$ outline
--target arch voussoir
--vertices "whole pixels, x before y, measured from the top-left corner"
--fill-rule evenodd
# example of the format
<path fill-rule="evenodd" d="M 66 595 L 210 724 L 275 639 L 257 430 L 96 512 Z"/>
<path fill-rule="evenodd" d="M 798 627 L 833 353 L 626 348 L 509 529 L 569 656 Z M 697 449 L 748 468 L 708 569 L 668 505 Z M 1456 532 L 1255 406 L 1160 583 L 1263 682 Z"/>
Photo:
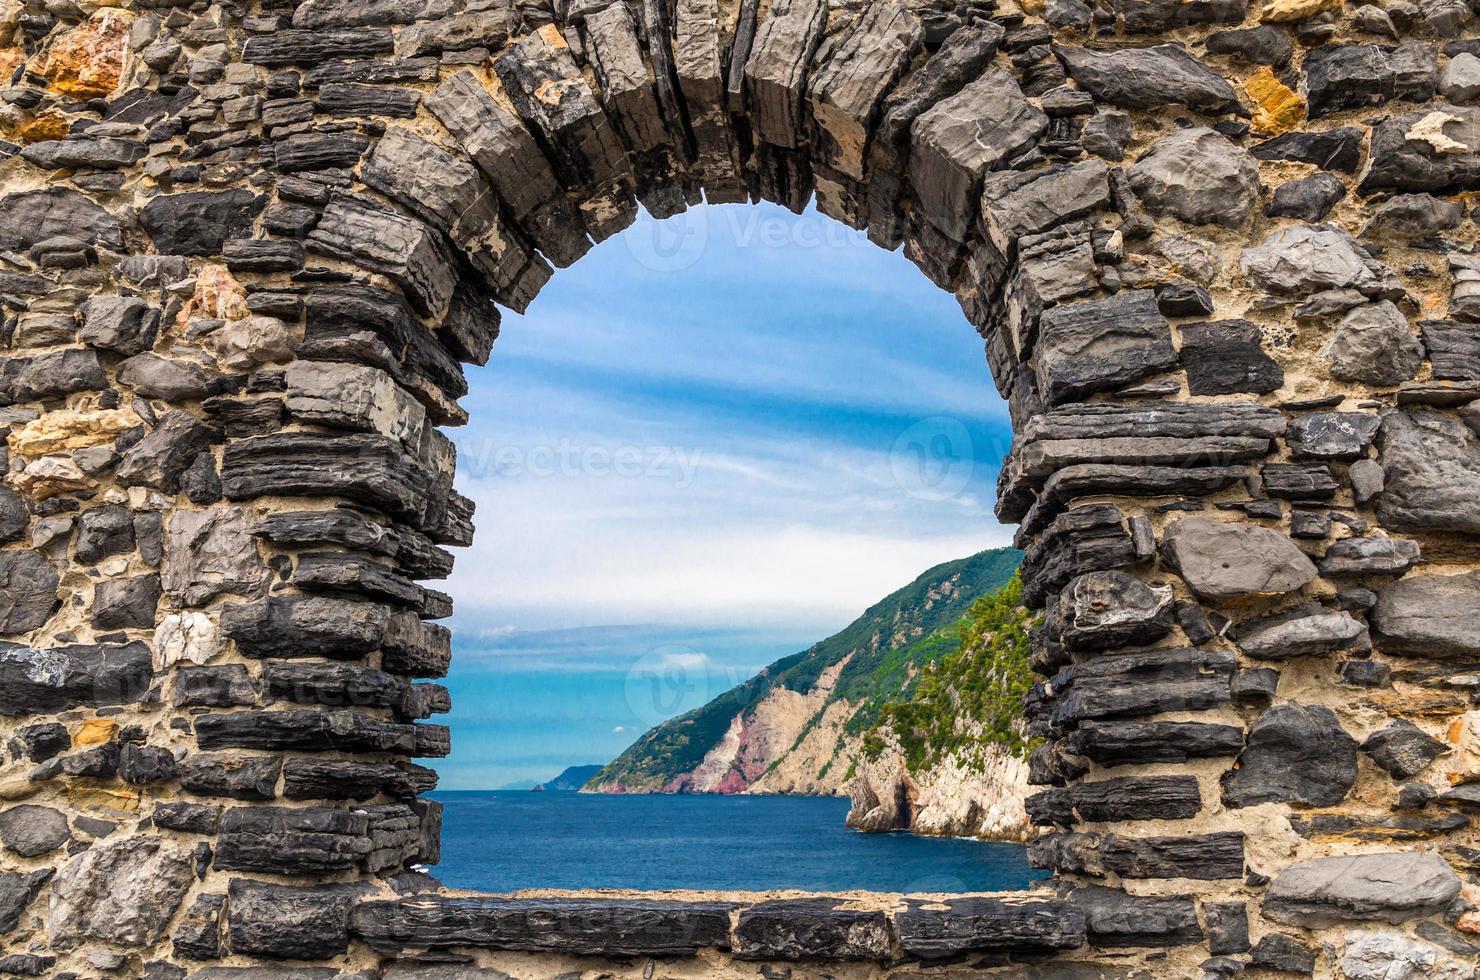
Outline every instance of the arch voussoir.
<path fill-rule="evenodd" d="M 1224 976 L 1246 967 L 1336 977 L 1464 977 L 1475 971 L 1478 745 L 1472 664 L 1480 654 L 1480 270 L 1470 196 L 1480 188 L 1480 41 L 1470 6 L 1448 0 L 1351 8 L 1318 0 L 989 3 L 661 0 L 252 0 L 73 5 L 0 0 L 0 340 L 0 425 L 7 433 L 0 529 L 0 973 L 35 976 L 470 978 L 597 970 L 636 977 L 658 956 L 679 976 L 747 976 L 756 963 L 807 960 L 843 977 L 911 976 L 947 959 L 980 976 Z M 768 200 L 798 211 L 815 206 L 906 257 L 961 302 L 1015 428 L 999 481 L 998 517 L 1018 526 L 1038 683 L 1027 699 L 1034 862 L 1056 878 L 1030 896 L 757 902 L 483 898 L 449 894 L 416 868 L 438 860 L 441 813 L 424 760 L 445 755 L 450 598 L 434 587 L 473 535 L 473 503 L 453 489 L 464 364 L 488 361 L 504 309 L 524 312 L 551 276 L 636 220 L 698 205 Z"/>

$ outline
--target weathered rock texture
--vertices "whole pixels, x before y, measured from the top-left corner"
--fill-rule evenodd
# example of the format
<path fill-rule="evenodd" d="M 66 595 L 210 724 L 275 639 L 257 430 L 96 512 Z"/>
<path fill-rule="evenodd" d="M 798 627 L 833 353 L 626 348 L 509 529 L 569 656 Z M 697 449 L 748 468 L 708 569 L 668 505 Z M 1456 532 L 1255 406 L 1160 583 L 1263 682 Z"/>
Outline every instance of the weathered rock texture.
<path fill-rule="evenodd" d="M 7 436 L 0 508 L 0 973 L 25 976 L 257 977 L 655 975 L 644 954 L 674 957 L 673 976 L 736 974 L 723 958 L 820 958 L 857 976 L 960 955 L 962 969 L 1041 977 L 1226 976 L 1242 967 L 1349 976 L 1460 976 L 1474 969 L 1480 760 L 1475 659 L 1480 653 L 1480 262 L 1470 205 L 1480 185 L 1479 30 L 1468 2 L 968 0 L 565 2 L 490 0 L 0 0 L 0 423 Z M 1020 526 L 1028 604 L 1051 609 L 1032 656 L 1044 679 L 1027 700 L 1039 862 L 1059 874 L 1054 896 L 908 905 L 884 917 L 823 903 L 735 910 L 714 903 L 544 902 L 401 895 L 409 866 L 436 862 L 439 815 L 421 759 L 447 752 L 446 693 L 449 600 L 432 586 L 472 534 L 472 505 L 452 489 L 463 364 L 488 358 L 503 307 L 524 311 L 551 275 L 633 221 L 639 202 L 661 217 L 697 203 L 769 199 L 799 210 L 815 194 L 820 210 L 905 253 L 966 310 L 1019 433 L 1002 473 L 999 516 Z"/>

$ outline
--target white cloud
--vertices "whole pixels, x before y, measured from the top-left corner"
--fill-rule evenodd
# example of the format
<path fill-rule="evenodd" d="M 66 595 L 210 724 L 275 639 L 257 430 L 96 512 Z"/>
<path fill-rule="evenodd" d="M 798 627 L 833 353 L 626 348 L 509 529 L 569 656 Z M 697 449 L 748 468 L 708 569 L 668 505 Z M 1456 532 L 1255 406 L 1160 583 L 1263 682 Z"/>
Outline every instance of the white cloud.
<path fill-rule="evenodd" d="M 621 725 L 617 725 L 611 730 L 615 734 L 621 734 L 626 732 L 626 726 Z"/>

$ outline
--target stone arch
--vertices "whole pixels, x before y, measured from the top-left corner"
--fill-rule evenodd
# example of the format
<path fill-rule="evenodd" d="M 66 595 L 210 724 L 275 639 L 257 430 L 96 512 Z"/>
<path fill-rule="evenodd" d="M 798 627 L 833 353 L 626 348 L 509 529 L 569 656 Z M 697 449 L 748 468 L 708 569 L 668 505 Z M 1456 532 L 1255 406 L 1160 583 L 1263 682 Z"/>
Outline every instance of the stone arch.
<path fill-rule="evenodd" d="M 674 957 L 683 975 L 721 975 L 739 960 L 815 959 L 864 977 L 902 960 L 1064 958 L 1038 975 L 1222 975 L 1241 964 L 1372 977 L 1403 960 L 1469 963 L 1474 834 L 1475 745 L 1468 661 L 1479 653 L 1480 344 L 1468 192 L 1480 185 L 1480 68 L 1472 9 L 1454 0 L 1360 7 L 1298 1 L 980 3 L 662 0 L 513 4 L 479 0 L 139 0 L 119 7 L 1 1 L 0 300 L 6 314 L 0 396 L 9 467 L 1 496 L 0 797 L 0 969 L 24 975 L 214 976 L 212 963 L 290 975 L 307 961 L 389 977 L 475 976 L 474 968 L 427 966 L 422 953 L 548 976 L 560 958 Z M 659 217 L 698 203 L 770 199 L 799 210 L 814 193 L 820 210 L 905 253 L 964 306 L 1018 431 L 1002 477 L 999 516 L 1020 525 L 1029 603 L 1046 611 L 1033 662 L 1046 679 L 1030 695 L 1037 861 L 1059 876 L 1051 893 L 846 910 L 829 903 L 520 902 L 448 896 L 409 868 L 435 857 L 439 817 L 420 758 L 445 753 L 447 692 L 433 682 L 450 660 L 449 598 L 430 587 L 472 535 L 472 506 L 452 489 L 463 362 L 482 363 L 498 332 L 497 304 L 522 310 L 552 273 L 631 221 L 638 202 Z"/>

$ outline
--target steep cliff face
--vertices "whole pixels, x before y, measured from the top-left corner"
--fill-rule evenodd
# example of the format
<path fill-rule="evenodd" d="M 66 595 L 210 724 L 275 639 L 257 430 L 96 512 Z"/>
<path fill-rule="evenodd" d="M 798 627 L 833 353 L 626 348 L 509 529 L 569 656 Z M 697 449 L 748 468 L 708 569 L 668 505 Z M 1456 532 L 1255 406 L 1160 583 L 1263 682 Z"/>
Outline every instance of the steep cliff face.
<path fill-rule="evenodd" d="M 1021 606 L 1021 584 L 1016 578 L 997 593 L 978 599 L 956 628 L 960 640 L 957 649 L 928 664 L 906 699 L 886 705 L 854 756 L 854 773 L 847 786 L 853 805 L 848 818 L 849 827 L 872 832 L 907 830 L 931 836 L 966 836 L 1023 841 L 1032 836 L 1023 805 L 1028 792 L 1026 758 L 1031 745 L 1023 736 L 1019 706 L 1030 682 L 1027 613 Z"/>
<path fill-rule="evenodd" d="M 995 840 L 1025 841 L 1033 837 L 1023 808 L 1028 789 L 1026 762 L 1003 746 L 992 744 L 944 756 L 927 769 L 914 771 L 895 741 L 889 750 L 876 757 L 860 759 L 847 789 L 853 805 L 847 819 L 849 827 L 868 832 L 908 831 L 927 836 L 974 837 Z"/>
<path fill-rule="evenodd" d="M 799 653 L 773 663 L 751 679 L 702 706 L 651 729 L 586 785 L 589 792 L 799 792 L 834 794 L 841 791 L 848 763 L 843 750 L 869 730 L 884 705 L 908 695 L 923 665 L 952 647 L 942 632 L 960 619 L 978 596 L 995 591 L 1013 577 L 1022 555 L 1014 549 L 996 549 L 931 568 L 907 586 L 878 602 L 841 632 Z"/>
<path fill-rule="evenodd" d="M 846 630 L 806 652 L 779 662 L 706 706 L 655 728 L 586 785 L 592 792 L 757 793 L 853 796 L 860 829 L 910 829 L 929 834 L 1017 839 L 1025 833 L 1022 811 L 1026 772 L 1015 730 L 969 714 L 983 708 L 983 698 L 971 694 L 980 683 L 1004 688 L 1001 703 L 1017 713 L 1023 685 L 1013 671 L 1026 678 L 1026 654 L 1010 663 L 997 656 L 987 631 L 1018 622 L 1010 617 L 982 620 L 982 601 L 1006 588 L 1013 591 L 1006 608 L 1016 610 L 1015 552 L 1000 549 L 931 569 L 906 588 L 879 603 Z M 963 673 L 963 696 L 939 683 L 943 663 Z M 992 676 L 965 653 L 992 659 Z M 920 728 L 940 723 L 954 727 L 946 736 Z"/>

